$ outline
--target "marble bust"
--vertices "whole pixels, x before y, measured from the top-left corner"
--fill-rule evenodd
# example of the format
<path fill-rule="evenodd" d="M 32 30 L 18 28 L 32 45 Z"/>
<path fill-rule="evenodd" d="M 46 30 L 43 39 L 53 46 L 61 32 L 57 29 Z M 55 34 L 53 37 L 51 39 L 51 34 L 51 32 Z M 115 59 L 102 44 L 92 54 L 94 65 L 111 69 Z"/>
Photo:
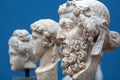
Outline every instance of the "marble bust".
<path fill-rule="evenodd" d="M 58 30 L 58 23 L 50 19 L 41 19 L 31 24 L 32 36 L 34 48 L 33 51 L 34 55 L 39 57 L 40 59 L 40 66 L 36 69 L 35 73 L 36 71 L 37 80 L 58 80 L 57 65 L 57 64 L 59 60 L 57 51 L 57 47 L 55 46 L 56 38 Z"/>
<path fill-rule="evenodd" d="M 95 79 L 93 80 L 103 80 L 103 76 L 100 64 L 97 68 L 97 70 L 95 75 Z M 63 77 L 63 79 L 61 80 L 72 80 L 72 78 L 71 77 L 67 75 L 68 76 Z"/>
<path fill-rule="evenodd" d="M 60 28 L 58 33 L 57 38 L 62 47 L 61 53 L 62 63 L 62 67 L 65 74 L 70 76 L 73 80 L 91 80 L 94 78 L 97 68 L 101 61 L 102 57 L 102 52 L 107 51 L 111 51 L 118 47 L 120 44 L 120 34 L 114 31 L 110 31 L 108 28 L 110 21 L 110 17 L 109 12 L 105 5 L 100 2 L 96 0 L 74 0 L 72 1 L 68 1 L 60 6 L 58 10 L 59 15 L 60 17 L 59 24 Z"/>
<path fill-rule="evenodd" d="M 29 70 L 37 68 L 36 67 L 36 62 L 37 60 L 35 56 L 34 56 L 32 52 L 33 48 L 32 41 L 31 43 L 32 38 L 30 34 L 24 29 L 18 29 L 14 31 L 12 36 L 10 37 L 9 42 L 9 54 L 10 58 L 11 70 L 16 71 L 24 70 L 29 69 Z"/>

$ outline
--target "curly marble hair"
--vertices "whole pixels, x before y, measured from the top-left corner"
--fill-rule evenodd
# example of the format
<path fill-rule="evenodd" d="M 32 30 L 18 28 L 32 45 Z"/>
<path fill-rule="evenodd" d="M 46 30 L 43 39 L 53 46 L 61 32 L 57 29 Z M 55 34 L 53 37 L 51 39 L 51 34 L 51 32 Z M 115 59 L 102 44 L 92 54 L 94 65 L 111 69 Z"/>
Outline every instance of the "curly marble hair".
<path fill-rule="evenodd" d="M 33 61 L 31 62 L 36 62 L 36 60 L 34 56 L 33 55 L 32 50 L 33 46 L 31 41 L 31 37 L 29 33 L 27 33 L 29 32 L 23 29 L 22 30 L 18 29 L 14 31 L 12 36 L 10 38 L 8 43 L 9 45 L 9 47 L 11 47 L 16 51 L 17 51 L 19 55 L 29 58 L 27 59 Z"/>
<path fill-rule="evenodd" d="M 110 22 L 110 15 L 108 10 L 106 6 L 100 2 L 96 0 L 77 0 L 79 1 L 75 0 L 77 1 L 72 0 L 74 1 L 69 1 L 65 3 L 64 4 L 59 6 L 58 12 L 60 16 L 60 18 L 64 18 L 62 17 L 67 18 L 69 18 L 73 15 L 78 17 L 80 14 L 83 14 L 88 17 L 91 16 L 95 16 L 99 18 L 104 20 L 104 22 L 106 25 L 106 27 L 108 27 Z M 100 20 L 96 20 L 99 21 L 100 23 Z"/>

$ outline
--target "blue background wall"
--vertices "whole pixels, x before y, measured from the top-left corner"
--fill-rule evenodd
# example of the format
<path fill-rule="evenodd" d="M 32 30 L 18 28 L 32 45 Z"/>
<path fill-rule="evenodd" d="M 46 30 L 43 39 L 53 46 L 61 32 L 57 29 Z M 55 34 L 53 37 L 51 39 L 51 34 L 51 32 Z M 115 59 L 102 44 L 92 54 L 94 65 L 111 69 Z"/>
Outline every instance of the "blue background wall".
<path fill-rule="evenodd" d="M 12 76 L 24 76 L 24 72 L 14 72 L 10 70 L 9 58 L 8 51 L 8 40 L 12 34 L 13 31 L 17 29 L 27 29 L 31 34 L 31 31 L 29 25 L 35 21 L 41 19 L 45 18 L 49 18 L 57 21 L 59 20 L 59 16 L 58 15 L 57 10 L 60 4 L 61 4 L 67 1 L 65 0 L 0 0 L 0 80 L 12 80 Z M 104 80 L 120 80 L 120 47 L 117 48 L 117 49 L 113 51 L 108 53 L 104 53 L 102 61 L 102 67 L 104 78 Z M 118 31 L 120 34 L 120 1 L 118 0 L 99 0 L 102 2 L 107 6 L 110 12 L 111 16 L 110 30 Z M 59 80 L 64 76 L 60 75 L 62 74 L 60 67 L 59 69 L 60 73 L 59 74 Z M 35 76 L 35 74 L 33 70 L 31 73 L 31 76 Z"/>

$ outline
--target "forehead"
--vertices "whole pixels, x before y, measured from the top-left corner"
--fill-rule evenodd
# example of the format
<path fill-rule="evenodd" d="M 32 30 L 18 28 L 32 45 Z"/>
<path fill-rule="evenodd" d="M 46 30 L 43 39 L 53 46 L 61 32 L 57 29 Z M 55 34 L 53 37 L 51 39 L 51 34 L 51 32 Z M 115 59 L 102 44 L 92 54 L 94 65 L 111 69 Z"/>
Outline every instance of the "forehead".
<path fill-rule="evenodd" d="M 62 25 L 68 25 L 73 24 L 71 25 L 75 24 L 74 21 L 69 18 L 63 18 L 61 19 L 60 19 L 59 23 L 60 27 Z"/>
<path fill-rule="evenodd" d="M 37 33 L 39 32 L 32 31 L 32 36 L 38 37 L 42 35 L 43 34 Z"/>

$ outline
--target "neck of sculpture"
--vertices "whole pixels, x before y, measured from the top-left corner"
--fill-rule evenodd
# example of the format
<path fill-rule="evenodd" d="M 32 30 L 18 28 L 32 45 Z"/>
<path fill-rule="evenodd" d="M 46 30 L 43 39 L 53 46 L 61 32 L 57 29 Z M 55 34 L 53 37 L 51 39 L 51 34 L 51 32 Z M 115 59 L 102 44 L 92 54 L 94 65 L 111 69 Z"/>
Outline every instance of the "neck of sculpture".
<path fill-rule="evenodd" d="M 51 63 L 52 65 L 52 57 L 53 51 L 53 47 L 49 49 L 40 59 L 40 68 L 44 68 L 50 66 Z"/>
<path fill-rule="evenodd" d="M 24 66 L 25 69 L 35 69 L 36 68 L 36 64 L 35 63 L 31 61 L 27 61 L 25 65 Z"/>

